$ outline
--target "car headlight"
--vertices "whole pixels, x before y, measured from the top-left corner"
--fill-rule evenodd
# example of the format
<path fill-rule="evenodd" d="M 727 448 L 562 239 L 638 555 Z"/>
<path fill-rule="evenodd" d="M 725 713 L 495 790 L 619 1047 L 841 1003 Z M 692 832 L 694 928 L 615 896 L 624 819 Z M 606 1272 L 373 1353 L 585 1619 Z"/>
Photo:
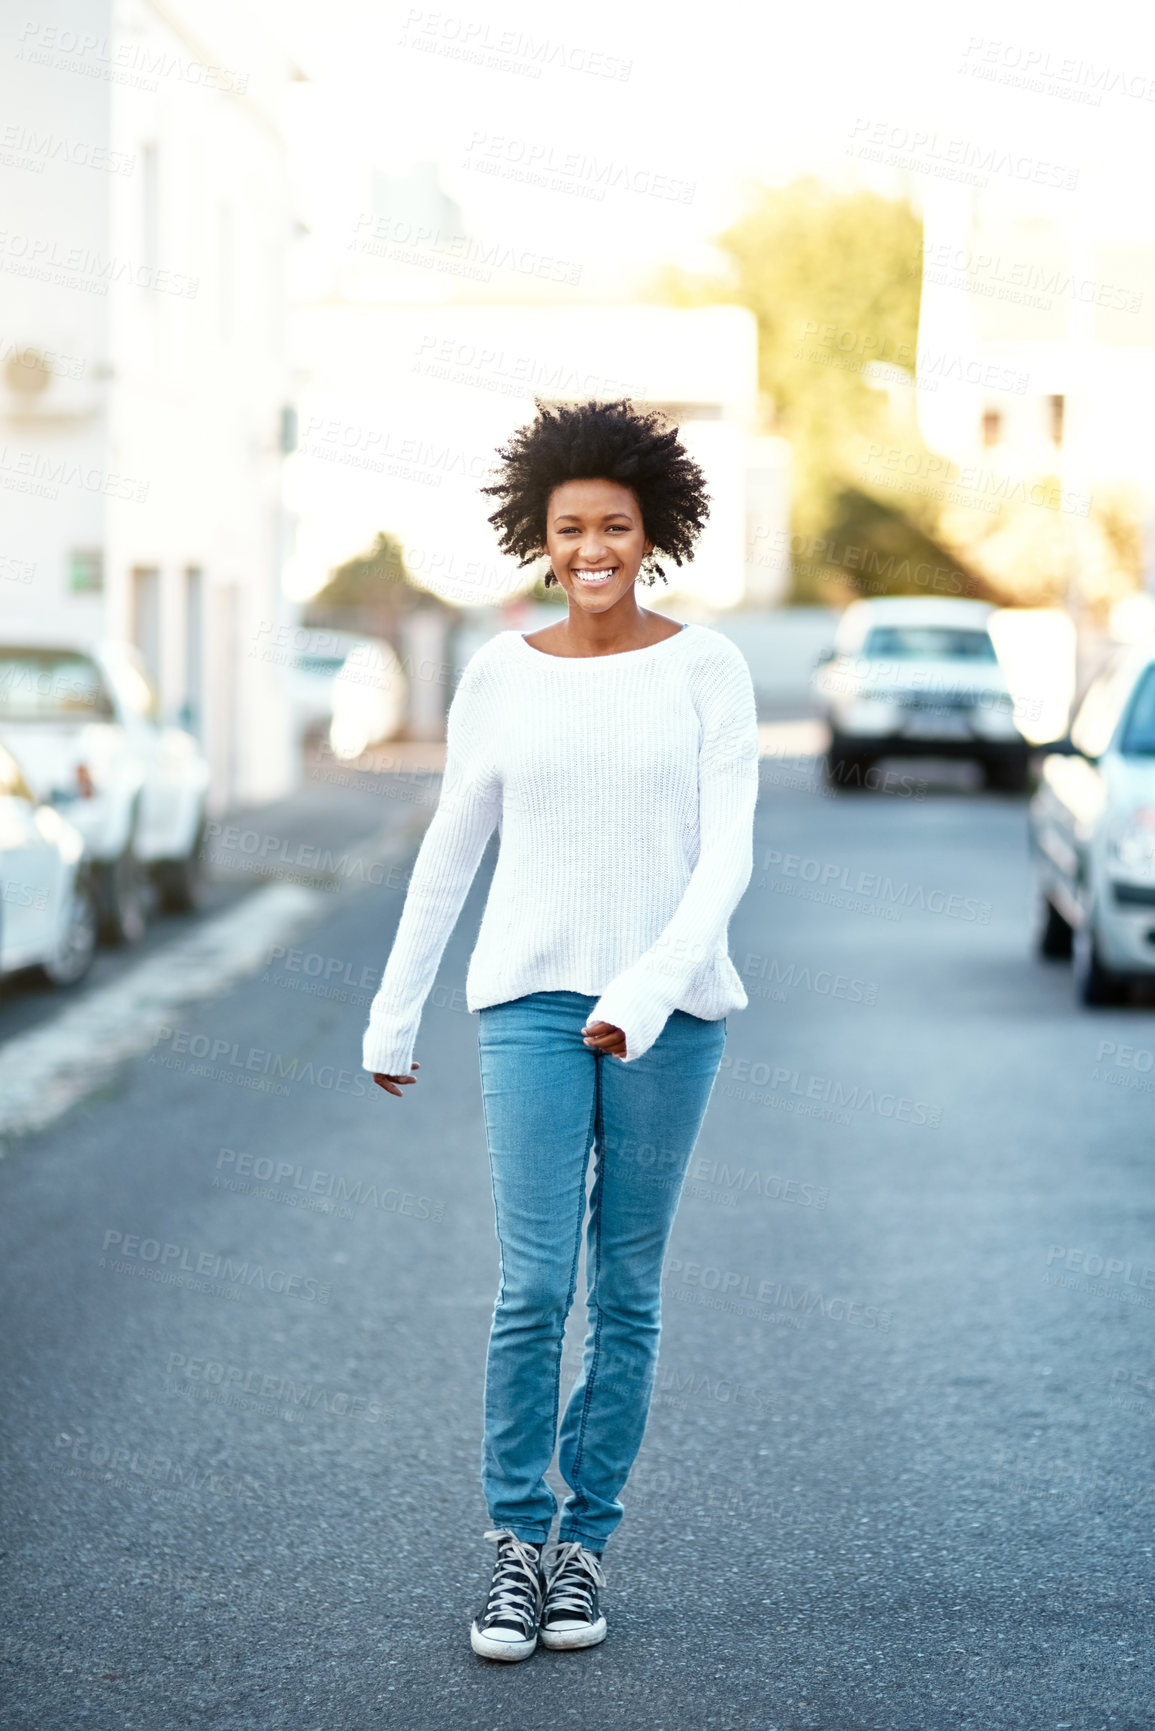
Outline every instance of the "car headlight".
<path fill-rule="evenodd" d="M 1109 833 L 1108 853 L 1110 860 L 1131 878 L 1155 879 L 1155 807 L 1148 806 L 1137 808 L 1114 823 Z"/>

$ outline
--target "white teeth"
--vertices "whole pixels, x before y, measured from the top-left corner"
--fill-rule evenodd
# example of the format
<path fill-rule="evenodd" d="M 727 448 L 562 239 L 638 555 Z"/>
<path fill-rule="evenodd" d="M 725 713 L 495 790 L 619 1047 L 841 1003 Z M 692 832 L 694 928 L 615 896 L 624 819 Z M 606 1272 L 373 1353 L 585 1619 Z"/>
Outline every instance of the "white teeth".
<path fill-rule="evenodd" d="M 580 582 L 587 584 L 603 584 L 611 581 L 615 574 L 615 570 L 601 571 L 583 571 L 572 572 L 573 576 Z"/>

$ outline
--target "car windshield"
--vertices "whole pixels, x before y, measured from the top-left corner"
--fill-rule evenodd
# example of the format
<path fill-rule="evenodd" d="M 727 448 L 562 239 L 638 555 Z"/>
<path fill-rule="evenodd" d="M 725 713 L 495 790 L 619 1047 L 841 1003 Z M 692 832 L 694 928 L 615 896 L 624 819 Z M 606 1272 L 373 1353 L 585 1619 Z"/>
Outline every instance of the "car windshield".
<path fill-rule="evenodd" d="M 335 677 L 345 663 L 346 655 L 298 654 L 295 658 L 293 665 L 297 671 L 306 674 L 317 674 L 331 677 Z"/>
<path fill-rule="evenodd" d="M 1136 691 L 1127 720 L 1120 748 L 1122 756 L 1140 756 L 1155 755 L 1155 665 L 1147 668 Z"/>
<path fill-rule="evenodd" d="M 996 657 L 993 643 L 987 631 L 934 625 L 921 626 L 908 625 L 904 626 L 877 626 L 868 631 L 862 653 L 868 659 L 934 659 L 996 662 Z"/>
<path fill-rule="evenodd" d="M 75 652 L 33 648 L 0 648 L 0 721 L 112 720 L 114 711 L 98 666 L 88 657 Z"/>

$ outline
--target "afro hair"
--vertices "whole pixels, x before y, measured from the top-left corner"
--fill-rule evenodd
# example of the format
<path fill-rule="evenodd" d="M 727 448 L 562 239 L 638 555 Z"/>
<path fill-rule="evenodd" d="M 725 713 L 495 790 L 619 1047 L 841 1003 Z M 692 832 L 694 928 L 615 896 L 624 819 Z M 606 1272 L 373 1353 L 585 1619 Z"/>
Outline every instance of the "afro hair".
<path fill-rule="evenodd" d="M 537 419 L 517 431 L 498 452 L 501 463 L 493 483 L 480 490 L 501 500 L 489 521 L 497 528 L 501 550 L 526 565 L 545 551 L 548 500 L 556 487 L 574 479 L 608 479 L 630 488 L 638 500 L 646 538 L 679 567 L 692 551 L 710 510 L 702 472 L 680 443 L 677 430 L 657 410 L 636 410 L 629 400 L 549 405 L 536 398 Z M 645 582 L 666 574 L 651 556 Z M 550 572 L 546 584 L 557 581 Z"/>

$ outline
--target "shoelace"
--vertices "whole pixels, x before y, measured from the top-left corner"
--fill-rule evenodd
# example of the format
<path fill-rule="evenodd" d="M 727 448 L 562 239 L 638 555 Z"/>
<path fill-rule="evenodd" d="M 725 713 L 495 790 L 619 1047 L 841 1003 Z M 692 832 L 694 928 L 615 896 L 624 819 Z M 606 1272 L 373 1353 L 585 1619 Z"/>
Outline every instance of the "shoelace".
<path fill-rule="evenodd" d="M 539 1553 L 533 1546 L 521 1541 L 508 1529 L 496 1529 L 486 1532 L 485 1539 L 498 1542 L 498 1556 L 484 1618 L 485 1625 L 500 1623 L 520 1628 L 527 1640 L 537 1624 L 539 1605 Z"/>
<path fill-rule="evenodd" d="M 605 1589 L 606 1581 L 602 1567 L 597 1557 L 578 1541 L 557 1544 L 548 1577 L 547 1606 L 550 1617 L 559 1612 L 588 1622 L 593 1620 L 594 1588 Z"/>

